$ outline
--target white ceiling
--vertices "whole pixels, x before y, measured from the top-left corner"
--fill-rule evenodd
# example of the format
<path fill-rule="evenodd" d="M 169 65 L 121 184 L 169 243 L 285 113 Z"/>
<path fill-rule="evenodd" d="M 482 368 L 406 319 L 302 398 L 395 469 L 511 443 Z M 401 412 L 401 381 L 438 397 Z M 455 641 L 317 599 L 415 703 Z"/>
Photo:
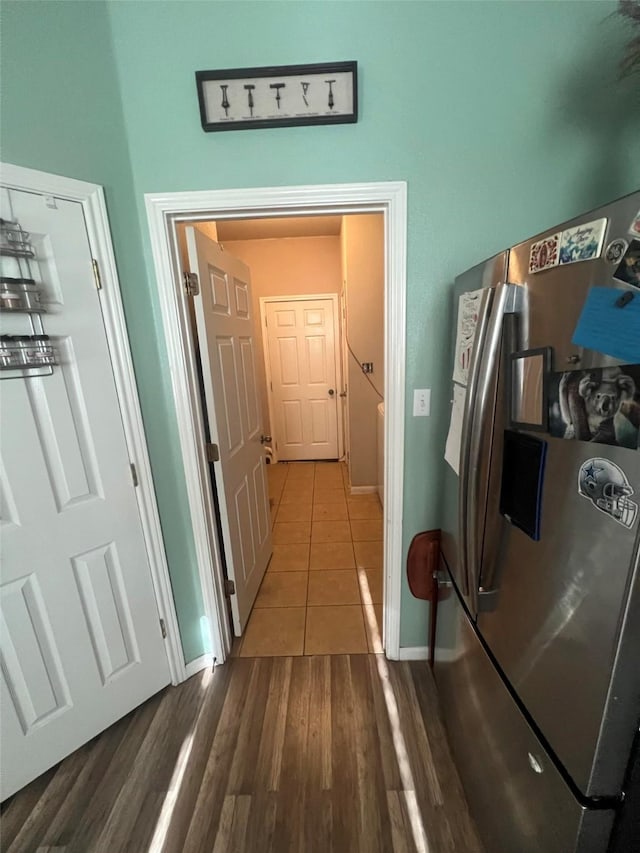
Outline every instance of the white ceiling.
<path fill-rule="evenodd" d="M 342 216 L 307 216 L 305 217 L 286 217 L 234 220 L 217 220 L 218 241 L 227 242 L 238 240 L 273 239 L 291 237 L 336 236 L 340 234 Z"/>

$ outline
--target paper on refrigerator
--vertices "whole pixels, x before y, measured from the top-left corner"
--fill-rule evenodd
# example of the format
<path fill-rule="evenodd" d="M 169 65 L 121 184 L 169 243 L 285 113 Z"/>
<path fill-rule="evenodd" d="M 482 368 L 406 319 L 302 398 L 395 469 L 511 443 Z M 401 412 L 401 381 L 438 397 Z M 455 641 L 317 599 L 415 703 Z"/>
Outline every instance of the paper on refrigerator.
<path fill-rule="evenodd" d="M 459 474 L 459 464 L 465 401 L 466 395 L 466 388 L 456 384 L 453 385 L 453 397 L 450 422 L 445 449 L 445 459 L 458 476 Z"/>
<path fill-rule="evenodd" d="M 456 382 L 466 386 L 468 382 L 468 374 L 478 319 L 479 309 L 482 289 L 461 294 L 458 301 L 458 310 L 454 366 L 452 379 Z"/>

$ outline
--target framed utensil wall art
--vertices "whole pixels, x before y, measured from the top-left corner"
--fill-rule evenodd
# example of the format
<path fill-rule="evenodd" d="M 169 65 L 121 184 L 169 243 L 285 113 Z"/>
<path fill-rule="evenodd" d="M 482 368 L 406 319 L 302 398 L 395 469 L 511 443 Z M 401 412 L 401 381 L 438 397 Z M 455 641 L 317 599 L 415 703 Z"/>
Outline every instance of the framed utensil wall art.
<path fill-rule="evenodd" d="M 202 127 L 205 132 L 286 126 L 352 123 L 357 122 L 357 61 L 335 63 L 197 71 L 196 79 Z"/>

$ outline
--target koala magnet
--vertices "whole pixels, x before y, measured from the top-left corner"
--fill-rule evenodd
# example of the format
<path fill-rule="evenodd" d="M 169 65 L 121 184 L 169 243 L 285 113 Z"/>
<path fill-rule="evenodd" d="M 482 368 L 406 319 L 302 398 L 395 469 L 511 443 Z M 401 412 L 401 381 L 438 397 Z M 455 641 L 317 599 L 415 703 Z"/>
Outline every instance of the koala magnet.
<path fill-rule="evenodd" d="M 640 364 L 550 374 L 548 383 L 549 433 L 558 438 L 612 445 L 637 450 L 640 446 Z"/>
<path fill-rule="evenodd" d="M 608 459 L 598 457 L 588 459 L 581 465 L 578 475 L 578 491 L 579 495 L 591 501 L 595 508 L 608 515 L 620 524 L 629 529 L 633 527 L 638 515 L 638 504 L 629 498 L 634 494 L 634 490 L 623 470 L 615 463 Z"/>

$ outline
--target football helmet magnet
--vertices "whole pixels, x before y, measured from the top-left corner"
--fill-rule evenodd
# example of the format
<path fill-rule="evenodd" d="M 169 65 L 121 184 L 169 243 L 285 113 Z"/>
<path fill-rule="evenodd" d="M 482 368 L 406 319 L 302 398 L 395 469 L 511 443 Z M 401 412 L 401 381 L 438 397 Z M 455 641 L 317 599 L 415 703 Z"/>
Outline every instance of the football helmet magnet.
<path fill-rule="evenodd" d="M 620 467 L 610 460 L 602 458 L 592 458 L 585 461 L 580 468 L 578 478 L 578 488 L 579 494 L 590 500 L 597 509 L 609 515 L 616 521 L 629 529 L 633 527 L 638 514 L 638 504 L 628 498 L 634 494 L 634 490 L 625 474 Z"/>

